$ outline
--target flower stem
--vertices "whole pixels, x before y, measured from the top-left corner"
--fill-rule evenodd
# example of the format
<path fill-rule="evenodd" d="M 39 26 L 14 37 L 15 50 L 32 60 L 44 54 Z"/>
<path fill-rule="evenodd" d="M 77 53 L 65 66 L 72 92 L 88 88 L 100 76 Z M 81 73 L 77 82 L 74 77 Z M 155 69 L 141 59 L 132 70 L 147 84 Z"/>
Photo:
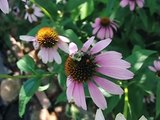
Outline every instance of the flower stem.
<path fill-rule="evenodd" d="M 123 114 L 125 117 L 126 118 L 127 118 L 128 110 L 128 106 L 129 102 L 128 97 L 128 89 L 129 88 L 125 87 L 124 92 L 125 96 L 124 101 L 124 109 Z"/>

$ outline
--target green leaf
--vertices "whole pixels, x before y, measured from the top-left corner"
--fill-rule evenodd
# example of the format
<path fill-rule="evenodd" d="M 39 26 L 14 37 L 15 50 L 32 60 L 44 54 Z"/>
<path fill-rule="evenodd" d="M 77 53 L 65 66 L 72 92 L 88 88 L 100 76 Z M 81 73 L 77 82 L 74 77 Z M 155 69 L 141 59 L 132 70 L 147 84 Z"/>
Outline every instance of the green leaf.
<path fill-rule="evenodd" d="M 64 35 L 68 37 L 71 41 L 72 42 L 76 43 L 80 49 L 82 47 L 82 43 L 80 39 L 78 37 L 73 30 L 69 29 L 65 31 Z"/>
<path fill-rule="evenodd" d="M 159 79 L 157 86 L 157 90 L 156 97 L 157 95 L 156 100 L 156 116 L 157 118 L 160 114 L 160 81 Z"/>
<path fill-rule="evenodd" d="M 35 70 L 35 63 L 33 59 L 28 55 L 25 55 L 24 57 L 17 62 L 17 65 L 20 70 L 26 72 L 34 72 Z"/>
<path fill-rule="evenodd" d="M 83 19 L 84 19 L 92 13 L 94 9 L 94 4 L 93 0 L 87 0 L 86 2 L 81 5 L 80 6 L 80 18 Z"/>
<path fill-rule="evenodd" d="M 61 102 L 66 102 L 67 101 L 66 92 L 62 92 L 57 98 L 55 104 L 57 104 Z"/>
<path fill-rule="evenodd" d="M 141 68 L 144 63 L 145 60 L 151 55 L 157 52 L 155 51 L 154 51 L 143 49 L 138 46 L 135 46 L 133 50 L 132 55 L 131 55 L 127 58 L 127 62 L 128 60 L 131 64 L 132 66 L 131 70 L 133 70 L 131 71 L 135 73 L 136 72 Z"/>
<path fill-rule="evenodd" d="M 67 80 L 66 76 L 64 72 L 60 72 L 58 75 L 58 79 L 59 85 L 63 88 L 67 87 L 66 86 L 66 80 Z"/>
<path fill-rule="evenodd" d="M 26 106 L 28 102 L 29 102 L 31 98 L 37 90 L 40 84 L 40 79 L 36 78 L 32 78 L 32 79 L 27 80 L 21 88 L 19 96 L 19 116 L 22 117 L 25 111 Z"/>
<path fill-rule="evenodd" d="M 67 3 L 67 7 L 68 11 L 70 11 L 76 8 L 80 5 L 86 1 L 84 0 L 76 0 L 78 1 L 73 0 L 69 0 Z M 74 7 L 73 8 L 73 6 L 74 6 Z"/>

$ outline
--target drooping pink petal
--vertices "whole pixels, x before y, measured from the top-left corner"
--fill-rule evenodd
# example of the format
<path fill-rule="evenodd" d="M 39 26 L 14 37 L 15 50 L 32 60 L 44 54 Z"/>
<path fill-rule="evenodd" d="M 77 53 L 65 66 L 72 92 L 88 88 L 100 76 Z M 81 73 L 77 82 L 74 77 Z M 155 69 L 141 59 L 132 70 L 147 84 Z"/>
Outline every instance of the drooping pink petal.
<path fill-rule="evenodd" d="M 135 1 L 129 1 L 130 9 L 132 12 L 134 10 L 135 6 Z"/>
<path fill-rule="evenodd" d="M 48 60 L 49 62 L 53 62 L 54 57 L 53 50 L 55 49 L 51 48 L 48 48 Z"/>
<path fill-rule="evenodd" d="M 69 53 L 70 55 L 75 54 L 78 50 L 77 45 L 75 43 L 71 42 L 69 45 Z"/>
<path fill-rule="evenodd" d="M 106 27 L 106 29 L 105 38 L 109 38 L 109 27 Z"/>
<path fill-rule="evenodd" d="M 38 21 L 37 17 L 33 14 L 29 15 L 31 16 L 32 20 L 36 22 L 37 21 Z"/>
<path fill-rule="evenodd" d="M 62 36 L 59 36 L 60 40 L 67 43 L 71 41 L 66 37 Z"/>
<path fill-rule="evenodd" d="M 96 113 L 95 120 L 105 120 L 105 119 L 101 110 L 102 109 L 97 109 Z"/>
<path fill-rule="evenodd" d="M 42 62 L 46 64 L 48 61 L 48 50 L 47 49 L 42 47 L 41 50 L 40 50 L 38 55 L 40 59 L 41 57 L 42 61 Z"/>
<path fill-rule="evenodd" d="M 33 41 L 33 46 L 36 51 L 39 47 L 40 46 L 37 40 Z"/>
<path fill-rule="evenodd" d="M 141 0 L 136 0 L 136 2 L 140 9 L 141 8 L 142 8 L 144 4 L 145 3 Z"/>
<path fill-rule="evenodd" d="M 94 76 L 94 81 L 101 87 L 108 92 L 112 94 L 116 94 L 121 95 L 123 94 L 123 92 L 122 88 L 118 85 L 106 79 L 98 77 L 99 76 Z"/>
<path fill-rule="evenodd" d="M 155 67 L 150 66 L 149 65 L 149 69 L 154 72 L 158 71 L 154 68 Z"/>
<path fill-rule="evenodd" d="M 32 23 L 33 21 L 30 14 L 29 13 L 28 18 L 29 22 Z"/>
<path fill-rule="evenodd" d="M 91 49 L 92 50 L 90 50 L 92 54 L 95 54 L 99 52 L 109 45 L 111 43 L 111 39 L 110 38 L 106 38 L 108 39 L 102 40 L 100 41 L 95 44 Z"/>
<path fill-rule="evenodd" d="M 103 39 L 105 38 L 105 34 L 106 32 L 104 27 L 101 27 L 99 31 L 97 33 L 97 37 L 102 40 Z"/>
<path fill-rule="evenodd" d="M 74 101 L 77 106 L 81 107 L 81 97 L 79 93 L 79 84 L 76 82 L 74 82 L 75 86 L 74 87 L 73 95 Z M 81 82 L 80 84 L 82 84 Z"/>
<path fill-rule="evenodd" d="M 97 33 L 101 27 L 102 26 L 98 26 L 94 28 L 92 33 L 93 35 Z"/>
<path fill-rule="evenodd" d="M 37 38 L 32 36 L 26 35 L 21 35 L 20 38 L 21 40 L 30 42 L 31 41 L 35 41 L 36 39 Z"/>
<path fill-rule="evenodd" d="M 114 51 L 110 51 L 102 53 L 98 55 L 97 55 L 95 59 L 97 61 L 95 62 L 102 61 L 102 59 L 115 60 L 113 59 L 120 60 L 122 58 L 122 54 L 118 52 Z"/>
<path fill-rule="evenodd" d="M 54 59 L 57 64 L 61 64 L 62 62 L 61 56 L 59 54 L 57 50 L 58 49 L 53 49 L 53 53 Z"/>
<path fill-rule="evenodd" d="M 84 52 L 86 52 L 92 44 L 94 40 L 95 37 L 93 36 L 87 40 L 83 45 L 82 49 L 80 49 Z"/>
<path fill-rule="evenodd" d="M 67 87 L 73 82 L 73 78 L 70 76 L 68 76 L 67 79 Z"/>
<path fill-rule="evenodd" d="M 89 92 L 91 96 L 92 99 L 97 106 L 103 110 L 106 108 L 107 108 L 107 104 L 105 99 L 103 95 L 97 87 L 93 82 L 89 81 L 88 84 Z"/>
<path fill-rule="evenodd" d="M 111 26 L 109 26 L 109 37 L 112 38 L 113 36 L 113 31 Z"/>
<path fill-rule="evenodd" d="M 67 53 L 69 53 L 69 48 L 68 44 L 59 40 L 58 43 L 58 47 L 62 50 Z"/>
<path fill-rule="evenodd" d="M 7 0 L 0 0 L 0 9 L 4 12 L 2 13 L 8 14 L 9 12 L 9 5 Z"/>
<path fill-rule="evenodd" d="M 80 99 L 81 107 L 85 110 L 87 110 L 87 107 L 85 97 L 84 91 L 83 84 L 80 84 L 79 82 L 78 86 Z"/>
<path fill-rule="evenodd" d="M 75 87 L 75 83 L 76 82 L 72 81 L 71 82 L 67 87 L 66 93 L 68 101 L 68 102 L 72 102 L 71 101 L 73 97 L 73 92 Z"/>
<path fill-rule="evenodd" d="M 124 7 L 128 5 L 128 1 L 130 0 L 123 0 L 120 2 L 120 6 L 123 7 Z"/>
<path fill-rule="evenodd" d="M 118 26 L 115 22 L 111 21 L 111 25 L 114 30 L 117 31 L 117 28 Z"/>
<path fill-rule="evenodd" d="M 112 77 L 116 79 L 125 80 L 132 79 L 134 75 L 131 71 L 128 70 L 123 68 L 113 67 L 99 67 L 101 68 L 97 68 L 97 72 L 99 72 L 107 76 Z"/>

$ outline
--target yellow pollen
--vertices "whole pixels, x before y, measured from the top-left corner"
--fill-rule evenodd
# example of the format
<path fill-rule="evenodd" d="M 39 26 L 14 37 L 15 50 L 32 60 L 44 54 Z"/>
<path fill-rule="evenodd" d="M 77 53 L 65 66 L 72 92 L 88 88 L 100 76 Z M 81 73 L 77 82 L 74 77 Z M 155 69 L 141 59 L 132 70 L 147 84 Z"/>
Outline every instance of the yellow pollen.
<path fill-rule="evenodd" d="M 59 40 L 58 35 L 58 33 L 53 29 L 49 27 L 44 27 L 40 29 L 37 34 L 37 40 L 41 46 L 48 48 L 49 48 L 53 47 L 58 40 Z"/>

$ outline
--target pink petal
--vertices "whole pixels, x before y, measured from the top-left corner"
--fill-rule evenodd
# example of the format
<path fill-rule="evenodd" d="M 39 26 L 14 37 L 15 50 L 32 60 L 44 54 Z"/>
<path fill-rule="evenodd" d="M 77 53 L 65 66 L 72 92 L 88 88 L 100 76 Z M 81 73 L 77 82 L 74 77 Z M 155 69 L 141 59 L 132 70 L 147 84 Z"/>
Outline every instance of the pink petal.
<path fill-rule="evenodd" d="M 48 61 L 48 49 L 44 48 L 41 48 L 40 52 L 39 53 L 40 57 L 42 60 L 42 62 L 46 64 Z"/>
<path fill-rule="evenodd" d="M 135 6 L 135 1 L 129 1 L 130 9 L 132 12 L 134 10 Z"/>
<path fill-rule="evenodd" d="M 71 41 L 66 37 L 62 36 L 59 36 L 60 40 L 64 42 L 68 42 L 67 43 Z"/>
<path fill-rule="evenodd" d="M 89 92 L 91 96 L 92 99 L 96 105 L 100 108 L 104 110 L 106 107 L 107 109 L 107 104 L 105 99 L 103 95 L 97 87 L 93 82 L 89 81 L 88 84 Z"/>
<path fill-rule="evenodd" d="M 77 45 L 75 43 L 71 42 L 69 45 L 69 53 L 70 55 L 75 54 L 78 50 Z"/>
<path fill-rule="evenodd" d="M 109 38 L 109 27 L 106 28 L 105 38 Z"/>
<path fill-rule="evenodd" d="M 91 53 L 94 54 L 98 53 L 99 52 L 109 45 L 111 43 L 111 39 L 109 37 L 108 39 L 102 40 L 96 43 L 91 49 Z"/>
<path fill-rule="evenodd" d="M 80 49 L 84 52 L 86 52 L 89 48 L 93 42 L 95 37 L 93 36 L 87 40 L 83 45 L 82 49 Z"/>
<path fill-rule="evenodd" d="M 112 27 L 116 32 L 117 30 L 118 25 L 114 22 L 112 20 L 111 25 Z"/>
<path fill-rule="evenodd" d="M 51 48 L 48 48 L 48 60 L 49 62 L 53 62 L 54 58 L 54 55 L 53 50 L 55 49 Z"/>
<path fill-rule="evenodd" d="M 74 88 L 73 95 L 74 101 L 77 106 L 81 107 L 81 98 L 79 97 L 81 97 L 79 93 L 79 84 L 76 82 L 74 82 L 75 86 Z M 80 82 L 80 84 L 81 84 L 81 83 Z"/>
<path fill-rule="evenodd" d="M 36 39 L 37 38 L 32 36 L 26 35 L 21 35 L 20 38 L 21 40 L 30 42 L 31 41 L 35 41 Z"/>
<path fill-rule="evenodd" d="M 78 87 L 79 91 L 79 95 L 80 97 L 81 107 L 85 110 L 87 110 L 87 107 L 85 97 L 84 91 L 83 84 L 81 84 L 79 83 L 78 85 L 79 89 Z"/>
<path fill-rule="evenodd" d="M 0 8 L 3 12 L 4 13 L 6 14 L 9 13 L 9 5 L 7 0 L 0 0 Z"/>
<path fill-rule="evenodd" d="M 123 7 L 124 7 L 128 5 L 128 1 L 130 0 L 123 0 L 120 2 L 120 6 Z"/>
<path fill-rule="evenodd" d="M 141 0 L 136 0 L 136 2 L 140 9 L 141 8 L 142 8 L 144 4 L 145 3 Z"/>
<path fill-rule="evenodd" d="M 107 59 L 102 59 L 98 61 L 97 60 L 97 64 L 103 67 L 117 67 L 126 68 L 130 68 L 131 67 L 130 63 L 124 60 L 120 59 L 121 60 L 117 59 L 111 59 L 107 58 L 109 59 L 105 58 Z"/>
<path fill-rule="evenodd" d="M 128 70 L 123 68 L 113 67 L 100 67 L 102 68 L 97 68 L 97 71 L 107 76 L 122 80 L 125 80 L 132 79 L 134 75 L 131 71 Z"/>
<path fill-rule="evenodd" d="M 54 59 L 57 64 L 61 64 L 62 62 L 61 57 L 57 51 L 57 49 L 54 49 L 53 52 L 54 54 L 53 55 Z"/>
<path fill-rule="evenodd" d="M 118 85 L 106 79 L 95 76 L 94 77 L 94 81 L 101 87 L 108 92 L 112 94 L 116 94 L 121 95 L 123 94 L 123 89 Z"/>
<path fill-rule="evenodd" d="M 158 71 L 154 68 L 155 67 L 150 66 L 149 65 L 149 69 L 154 72 Z"/>
<path fill-rule="evenodd" d="M 62 50 L 67 53 L 69 53 L 69 48 L 68 44 L 59 40 L 58 43 L 58 47 Z"/>
<path fill-rule="evenodd" d="M 154 61 L 154 66 L 157 71 L 159 71 L 160 69 L 160 61 Z"/>
<path fill-rule="evenodd" d="M 67 87 L 73 82 L 73 78 L 70 76 L 68 76 L 67 79 Z"/>
<path fill-rule="evenodd" d="M 105 35 L 106 31 L 104 27 L 101 27 L 99 31 L 97 33 L 97 37 L 100 39 L 104 39 L 105 37 Z"/>
<path fill-rule="evenodd" d="M 92 34 L 93 32 L 93 35 L 97 33 L 101 26 L 98 26 L 94 28 Z"/>
<path fill-rule="evenodd" d="M 96 56 L 95 60 L 98 62 L 98 61 L 102 61 L 102 59 L 112 60 L 117 59 L 115 60 L 120 60 L 122 58 L 122 54 L 118 52 L 114 51 L 107 51 L 109 52 L 105 52 L 100 54 Z"/>
<path fill-rule="evenodd" d="M 113 36 L 113 31 L 111 26 L 109 26 L 109 37 L 112 38 Z"/>
<path fill-rule="evenodd" d="M 105 119 L 101 110 L 102 109 L 97 109 L 96 113 L 95 120 L 105 120 Z"/>
<path fill-rule="evenodd" d="M 67 88 L 66 93 L 68 101 L 68 102 L 72 102 L 71 101 L 73 97 L 73 94 L 75 86 L 75 83 L 72 81 Z"/>
<path fill-rule="evenodd" d="M 32 20 L 36 22 L 37 21 L 38 21 L 37 17 L 33 14 L 31 16 Z"/>
<path fill-rule="evenodd" d="M 36 40 L 34 41 L 33 42 L 33 46 L 36 51 L 40 46 L 37 40 Z"/>

